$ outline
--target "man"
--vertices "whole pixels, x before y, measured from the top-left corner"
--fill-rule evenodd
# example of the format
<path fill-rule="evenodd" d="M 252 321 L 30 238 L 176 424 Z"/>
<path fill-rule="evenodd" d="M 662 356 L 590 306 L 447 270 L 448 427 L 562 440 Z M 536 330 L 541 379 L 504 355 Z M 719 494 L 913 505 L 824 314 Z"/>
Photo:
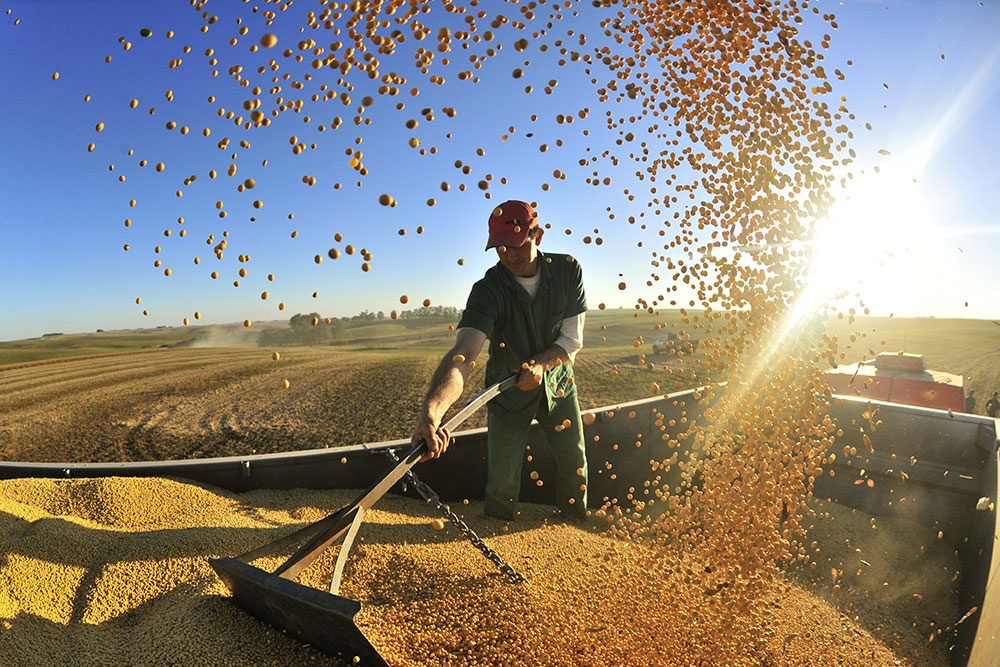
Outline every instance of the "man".
<path fill-rule="evenodd" d="M 976 400 L 974 396 L 974 391 L 970 390 L 967 397 L 965 399 L 965 412 L 972 415 L 975 411 Z"/>
<path fill-rule="evenodd" d="M 486 376 L 487 387 L 517 372 L 517 390 L 507 390 L 488 403 L 488 477 L 484 512 L 489 516 L 509 520 L 516 518 L 523 460 L 532 417 L 538 419 L 557 461 L 558 471 L 555 487 L 559 509 L 569 520 L 581 520 L 586 516 L 588 475 L 582 425 L 572 363 L 582 344 L 586 304 L 581 268 L 570 255 L 544 254 L 538 250 L 544 230 L 539 226 L 536 213 L 530 204 L 514 200 L 499 205 L 490 215 L 487 251 L 495 247 L 499 260 L 472 289 L 457 331 L 455 346 L 443 357 L 434 373 L 411 441 L 426 440 L 430 451 L 425 458 L 437 458 L 446 450 L 450 436 L 441 426 L 442 417 L 462 393 L 466 379 L 487 338 L 490 342 Z"/>
<path fill-rule="evenodd" d="M 993 392 L 992 396 L 986 403 L 985 407 L 987 415 L 992 418 L 996 418 L 1000 412 L 1000 398 L 998 398 L 998 392 Z"/>

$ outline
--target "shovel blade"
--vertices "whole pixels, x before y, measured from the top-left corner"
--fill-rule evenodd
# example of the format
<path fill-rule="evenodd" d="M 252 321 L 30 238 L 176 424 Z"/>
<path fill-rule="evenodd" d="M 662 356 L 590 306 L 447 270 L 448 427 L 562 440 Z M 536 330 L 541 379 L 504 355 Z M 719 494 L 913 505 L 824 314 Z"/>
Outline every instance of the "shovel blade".
<path fill-rule="evenodd" d="M 354 619 L 363 606 L 359 602 L 300 584 L 266 572 L 233 558 L 209 559 L 210 564 L 232 593 L 234 601 L 255 617 L 275 627 L 286 631 L 304 642 L 342 659 L 347 663 L 376 667 L 389 667 L 386 662 L 356 625 Z"/>

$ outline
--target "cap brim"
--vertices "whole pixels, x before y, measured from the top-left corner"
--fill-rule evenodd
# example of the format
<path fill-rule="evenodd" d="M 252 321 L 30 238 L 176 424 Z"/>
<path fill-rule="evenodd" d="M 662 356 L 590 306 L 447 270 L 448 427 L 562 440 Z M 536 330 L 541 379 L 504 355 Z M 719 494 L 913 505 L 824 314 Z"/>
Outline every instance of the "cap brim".
<path fill-rule="evenodd" d="M 524 243 L 528 236 L 530 228 L 520 232 L 513 232 L 505 234 L 491 234 L 488 240 L 485 250 L 500 246 L 519 247 Z"/>

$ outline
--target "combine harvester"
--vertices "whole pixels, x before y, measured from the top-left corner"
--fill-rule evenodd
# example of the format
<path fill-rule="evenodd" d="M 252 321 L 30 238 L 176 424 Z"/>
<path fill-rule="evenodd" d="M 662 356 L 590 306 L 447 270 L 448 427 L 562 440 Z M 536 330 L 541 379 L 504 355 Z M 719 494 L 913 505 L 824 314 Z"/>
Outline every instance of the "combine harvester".
<path fill-rule="evenodd" d="M 411 475 L 424 445 L 411 448 L 408 440 L 275 454 L 180 461 L 92 464 L 0 462 L 0 478 L 134 476 L 180 477 L 238 492 L 256 489 L 349 489 L 367 486 L 356 501 L 324 519 L 275 542 L 238 557 L 213 559 L 212 565 L 233 592 L 234 600 L 254 615 L 357 665 L 387 664 L 353 621 L 362 604 L 337 595 L 345 561 L 366 510 L 387 492 L 424 495 L 448 513 L 446 502 L 482 497 L 486 476 L 486 429 L 477 429 L 455 434 L 446 456 L 417 467 L 422 482 Z M 904 517 L 927 525 L 958 551 L 961 563 L 960 609 L 978 609 L 955 628 L 951 653 L 953 666 L 996 667 L 1000 664 L 1000 534 L 996 511 L 976 511 L 979 499 L 998 502 L 998 421 L 966 414 L 938 400 L 955 400 L 952 379 L 930 374 L 931 382 L 915 391 L 900 381 L 924 370 L 889 368 L 875 364 L 873 368 L 845 378 L 833 373 L 829 382 L 841 392 L 830 411 L 846 432 L 836 447 L 853 446 L 860 452 L 853 465 L 842 456 L 831 466 L 837 475 L 816 480 L 815 494 L 875 515 Z M 590 462 L 610 462 L 617 474 L 614 478 L 596 464 L 590 482 L 591 500 L 625 497 L 630 481 L 647 477 L 650 459 L 662 460 L 672 453 L 659 438 L 640 447 L 613 448 L 610 443 L 633 441 L 637 432 L 653 433 L 656 420 L 695 423 L 703 409 L 690 390 L 592 411 L 596 419 L 585 427 Z M 300 585 L 293 580 L 312 560 L 339 539 L 344 539 L 329 592 Z M 247 564 L 262 555 L 287 549 L 299 543 L 305 543 L 273 574 Z M 513 580 L 519 577 L 452 512 L 450 517 L 481 551 Z M 522 501 L 554 505 L 551 485 L 540 487 L 530 481 L 525 466 Z M 882 421 L 873 454 L 864 447 L 860 431 L 847 425 L 867 423 L 864 412 Z M 546 448 L 533 449 L 533 469 L 543 476 L 555 476 L 555 463 Z M 505 387 L 500 385 L 488 389 L 450 422 L 451 428 Z M 863 464 L 875 487 L 854 485 L 857 470 Z M 906 397 L 908 404 L 853 394 L 869 390 L 884 392 L 885 399 Z M 913 404 L 921 395 L 932 397 L 931 405 Z M 541 435 L 536 424 L 532 433 L 533 442 Z M 919 364 L 904 356 L 901 364 Z M 959 379 L 957 399 L 963 398 Z"/>

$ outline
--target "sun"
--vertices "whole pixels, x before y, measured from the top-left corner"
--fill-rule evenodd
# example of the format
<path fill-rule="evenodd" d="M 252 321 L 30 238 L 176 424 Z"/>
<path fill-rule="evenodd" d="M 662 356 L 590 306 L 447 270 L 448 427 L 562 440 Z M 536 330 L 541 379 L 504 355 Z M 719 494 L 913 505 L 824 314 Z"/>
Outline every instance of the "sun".
<path fill-rule="evenodd" d="M 850 189 L 815 223 L 812 236 L 794 248 L 804 252 L 809 268 L 802 281 L 796 300 L 762 350 L 748 376 L 752 378 L 766 369 L 783 351 L 796 332 L 811 330 L 832 310 L 854 314 L 889 314 L 904 299 L 919 293 L 919 288 L 929 271 L 936 269 L 932 252 L 941 242 L 934 234 L 932 205 L 912 179 L 884 172 L 852 179 Z"/>
<path fill-rule="evenodd" d="M 874 310 L 892 312 L 908 291 L 907 286 L 920 281 L 933 266 L 934 230 L 932 205 L 914 180 L 901 175 L 885 172 L 861 177 L 853 181 L 848 192 L 832 206 L 824 217 L 816 221 L 813 237 L 806 245 L 806 253 L 809 258 L 809 270 L 795 308 L 800 317 L 825 308 L 864 302 Z"/>

